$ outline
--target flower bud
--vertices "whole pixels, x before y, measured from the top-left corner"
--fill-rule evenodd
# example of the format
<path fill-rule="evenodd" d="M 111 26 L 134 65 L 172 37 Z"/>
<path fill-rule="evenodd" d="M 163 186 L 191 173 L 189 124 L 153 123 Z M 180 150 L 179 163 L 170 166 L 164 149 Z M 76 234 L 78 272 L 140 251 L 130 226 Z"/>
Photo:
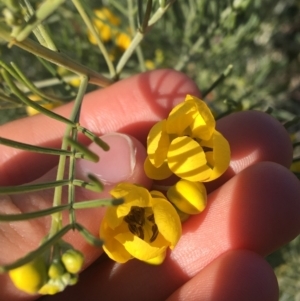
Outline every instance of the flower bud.
<path fill-rule="evenodd" d="M 38 292 L 39 294 L 46 295 L 52 295 L 57 294 L 57 293 L 62 291 L 64 288 L 63 286 L 59 285 L 56 283 L 51 283 L 51 280 L 50 283 L 46 283 Z"/>
<path fill-rule="evenodd" d="M 67 251 L 62 255 L 62 261 L 65 267 L 68 272 L 74 274 L 78 273 L 81 269 L 84 261 L 84 257 L 82 253 L 76 250 L 72 249 L 71 249 Z"/>
<path fill-rule="evenodd" d="M 48 276 L 53 279 L 55 279 L 63 275 L 65 271 L 65 269 L 63 265 L 59 262 L 56 261 L 51 264 L 48 271 Z"/>
<path fill-rule="evenodd" d="M 193 182 L 186 180 L 179 180 L 174 186 L 170 187 L 167 193 L 168 199 L 181 211 L 188 214 L 197 214 L 201 212 L 205 209 L 207 196 L 205 187 L 202 183 L 198 182 Z"/>
<path fill-rule="evenodd" d="M 12 281 L 17 288 L 27 293 L 32 294 L 36 293 L 47 281 L 47 273 L 46 264 L 42 257 L 40 257 L 24 265 L 9 271 L 9 275 Z"/>

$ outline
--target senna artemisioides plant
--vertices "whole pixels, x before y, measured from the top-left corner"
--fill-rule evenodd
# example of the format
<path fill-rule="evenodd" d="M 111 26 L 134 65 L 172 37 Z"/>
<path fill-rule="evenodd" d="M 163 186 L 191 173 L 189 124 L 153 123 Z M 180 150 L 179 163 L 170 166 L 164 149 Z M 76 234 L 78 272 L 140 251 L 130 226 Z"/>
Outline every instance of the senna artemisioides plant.
<path fill-rule="evenodd" d="M 50 83 L 32 80 L 16 62 L 8 62 L 0 59 L 0 99 L 2 108 L 13 108 L 26 107 L 64 124 L 65 130 L 60 148 L 42 147 L 0 137 L 0 144 L 25 151 L 58 157 L 58 165 L 56 177 L 51 181 L 13 186 L 0 187 L 0 198 L 16 194 L 20 195 L 35 191 L 54 190 L 52 207 L 38 211 L 15 214 L 0 214 L 0 223 L 15 223 L 47 216 L 51 217 L 51 224 L 49 232 L 35 249 L 14 262 L 0 266 L 0 273 L 8 272 L 12 281 L 17 288 L 27 293 L 54 294 L 63 290 L 66 286 L 75 284 L 84 262 L 83 254 L 63 239 L 69 231 L 78 231 L 91 245 L 102 247 L 103 240 L 91 234 L 85 226 L 76 221 L 77 212 L 83 209 L 104 206 L 116 206 L 122 204 L 122 198 L 88 200 L 76 202 L 76 186 L 96 192 L 101 192 L 103 188 L 101 181 L 91 173 L 86 180 L 77 179 L 75 173 L 77 158 L 95 162 L 99 160 L 98 156 L 78 141 L 78 134 L 85 136 L 105 151 L 109 151 L 109 146 L 96 135 L 79 123 L 82 104 L 89 85 L 94 85 L 103 88 L 111 84 L 119 78 L 124 67 L 134 52 L 136 52 L 142 70 L 145 70 L 143 56 L 139 45 L 149 28 L 155 24 L 165 13 L 173 1 L 128 1 L 128 17 L 131 27 L 126 36 L 118 34 L 119 46 L 122 50 L 117 64 L 114 64 L 104 39 L 101 35 L 101 27 L 105 26 L 110 35 L 116 35 L 114 25 L 105 14 L 97 18 L 97 11 L 90 8 L 86 2 L 78 0 L 67 1 L 63 0 L 28 1 L 2 0 L 1 5 L 2 15 L 0 27 L 0 38 L 4 46 L 12 50 L 19 48 L 23 50 L 24 57 L 33 54 L 47 73 L 53 75 Z M 108 70 L 108 74 L 104 75 L 72 58 L 59 49 L 51 36 L 51 22 L 57 22 L 63 13 L 67 15 L 71 13 L 81 19 L 80 24 L 98 47 Z M 71 115 L 64 118 L 50 109 L 65 103 L 74 99 Z M 67 204 L 62 202 L 64 187 L 67 191 Z M 63 223 L 63 212 L 68 212 L 68 223 Z M 77 80 L 74 85 L 65 75 Z M 135 16 L 139 19 L 137 27 L 135 23 Z M 55 91 L 54 85 L 60 86 Z M 51 89 L 42 89 L 46 86 Z"/>

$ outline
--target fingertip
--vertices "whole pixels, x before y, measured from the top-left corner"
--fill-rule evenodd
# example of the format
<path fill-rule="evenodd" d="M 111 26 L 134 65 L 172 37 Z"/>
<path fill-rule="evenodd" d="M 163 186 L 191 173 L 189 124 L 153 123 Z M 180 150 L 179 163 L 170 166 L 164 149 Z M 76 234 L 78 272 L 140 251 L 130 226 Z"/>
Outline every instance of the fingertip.
<path fill-rule="evenodd" d="M 260 162 L 269 161 L 274 162 L 289 168 L 292 162 L 293 154 L 293 147 L 288 133 L 279 121 L 266 113 L 253 110 L 248 111 L 244 111 L 231 114 L 217 121 L 217 129 L 222 133 L 229 143 L 231 151 L 231 159 L 229 167 L 225 173 L 217 180 L 207 183 L 207 188 L 209 193 L 222 185 L 231 178 L 249 166 Z"/>
<path fill-rule="evenodd" d="M 293 239 L 300 233 L 300 222 L 299 218 L 300 212 L 300 182 L 288 169 L 279 164 L 272 162 L 262 162 L 249 167 L 232 179 L 224 186 L 223 193 L 230 195 L 232 200 L 231 209 L 231 243 L 236 247 L 248 249 L 255 251 L 263 255 L 267 255 Z"/>
<path fill-rule="evenodd" d="M 104 150 L 95 143 L 89 144 L 88 149 L 99 156 L 99 161 L 95 163 L 84 159 L 78 160 L 76 167 L 76 173 L 79 178 L 87 179 L 89 174 L 93 174 L 106 186 L 110 187 L 122 182 L 133 182 L 145 186 L 149 186 L 151 182 L 149 178 L 147 178 L 143 169 L 144 162 L 147 155 L 144 147 L 136 138 L 120 133 L 109 133 L 102 136 L 101 139 L 109 145 L 109 150 Z"/>
<path fill-rule="evenodd" d="M 181 265 L 192 276 L 225 251 L 235 249 L 245 249 L 253 251 L 263 256 L 267 255 L 279 248 L 300 234 L 300 203 L 299 199 L 300 193 L 300 182 L 290 171 L 281 165 L 273 162 L 261 162 L 246 168 L 208 196 L 208 205 L 204 212 L 197 216 L 190 217 L 183 225 L 183 234 L 176 248 L 171 255 L 172 259 Z"/>
<path fill-rule="evenodd" d="M 290 138 L 288 133 L 280 122 L 270 115 L 259 111 L 251 110 L 232 114 L 218 121 L 217 127 L 228 140 L 230 144 L 232 156 L 230 168 L 234 171 L 235 174 L 250 165 L 258 162 L 267 161 L 271 161 L 282 165 L 288 168 L 290 167 L 292 160 L 293 150 Z"/>
<path fill-rule="evenodd" d="M 177 290 L 167 300 L 169 301 L 190 300 L 231 301 L 254 301 L 252 300 L 261 301 L 274 301 L 278 300 L 278 286 L 276 278 L 272 269 L 262 257 L 250 251 L 242 250 L 235 250 L 224 253 Z"/>

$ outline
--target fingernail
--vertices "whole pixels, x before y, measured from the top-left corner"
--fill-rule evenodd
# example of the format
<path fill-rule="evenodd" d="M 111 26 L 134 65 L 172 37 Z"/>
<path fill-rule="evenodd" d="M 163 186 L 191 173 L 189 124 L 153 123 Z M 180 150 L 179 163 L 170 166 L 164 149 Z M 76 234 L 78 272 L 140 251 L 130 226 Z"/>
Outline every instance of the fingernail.
<path fill-rule="evenodd" d="M 100 160 L 96 163 L 85 160 L 78 160 L 76 167 L 76 172 L 77 176 L 86 178 L 89 173 L 97 176 L 103 184 L 113 184 L 125 181 L 132 175 L 136 164 L 136 149 L 135 145 L 130 137 L 126 135 L 118 133 L 112 133 L 101 136 L 101 139 L 109 145 L 110 149 L 107 151 L 102 150 L 99 146 L 94 143 L 90 144 L 88 148 L 99 156 Z"/>

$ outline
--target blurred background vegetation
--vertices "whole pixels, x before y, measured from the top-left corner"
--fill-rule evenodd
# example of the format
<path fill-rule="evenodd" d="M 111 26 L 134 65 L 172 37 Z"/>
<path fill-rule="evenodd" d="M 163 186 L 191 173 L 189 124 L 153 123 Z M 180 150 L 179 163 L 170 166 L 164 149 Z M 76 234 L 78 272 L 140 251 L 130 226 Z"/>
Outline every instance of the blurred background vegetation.
<path fill-rule="evenodd" d="M 205 99 L 219 116 L 235 111 L 249 109 L 273 110 L 271 114 L 283 122 L 293 119 L 300 114 L 300 0 L 176 0 L 166 13 L 146 34 L 140 46 L 127 63 L 120 77 L 126 77 L 142 71 L 158 68 L 172 68 L 182 71 L 194 79 L 205 95 Z M 93 42 L 82 20 L 78 14 L 71 1 L 67 1 L 43 23 L 48 29 L 58 49 L 70 57 L 103 74 L 109 76 L 107 66 L 97 46 Z M 110 0 L 97 1 L 89 0 L 82 3 L 90 16 L 101 21 L 102 31 L 108 30 L 107 37 L 101 35 L 112 61 L 115 65 L 128 47 L 136 29 L 138 12 L 136 0 Z M 55 77 L 33 55 L 15 47 L 8 48 L 6 43 L 0 41 L 0 59 L 6 63 L 15 62 L 28 78 L 47 93 L 54 93 L 69 100 L 73 96 L 59 78 L 66 77 L 65 81 L 76 87 L 76 82 L 71 82 L 67 77 L 71 74 L 60 68 L 55 67 L 56 73 Z M 300 238 L 297 239 L 269 256 L 268 260 L 276 272 L 280 286 L 281 301 L 300 300 Z M 0 124 L 28 115 L 26 108 L 22 104 L 12 105 L 0 99 Z M 226 69 L 230 73 L 212 92 L 210 87 Z M 0 77 L 0 92 L 6 94 L 7 90 Z M 159 1 L 153 1 L 153 13 L 159 6 Z M 40 1 L 29 1 L 35 8 Z M 300 140 L 298 133 L 292 136 L 295 141 Z M 3 1 L 0 8 L 3 10 L 5 1 Z M 109 28 L 103 29 L 103 23 Z M 293 130 L 298 130 L 296 125 Z M 146 1 L 142 1 L 145 7 Z"/>

